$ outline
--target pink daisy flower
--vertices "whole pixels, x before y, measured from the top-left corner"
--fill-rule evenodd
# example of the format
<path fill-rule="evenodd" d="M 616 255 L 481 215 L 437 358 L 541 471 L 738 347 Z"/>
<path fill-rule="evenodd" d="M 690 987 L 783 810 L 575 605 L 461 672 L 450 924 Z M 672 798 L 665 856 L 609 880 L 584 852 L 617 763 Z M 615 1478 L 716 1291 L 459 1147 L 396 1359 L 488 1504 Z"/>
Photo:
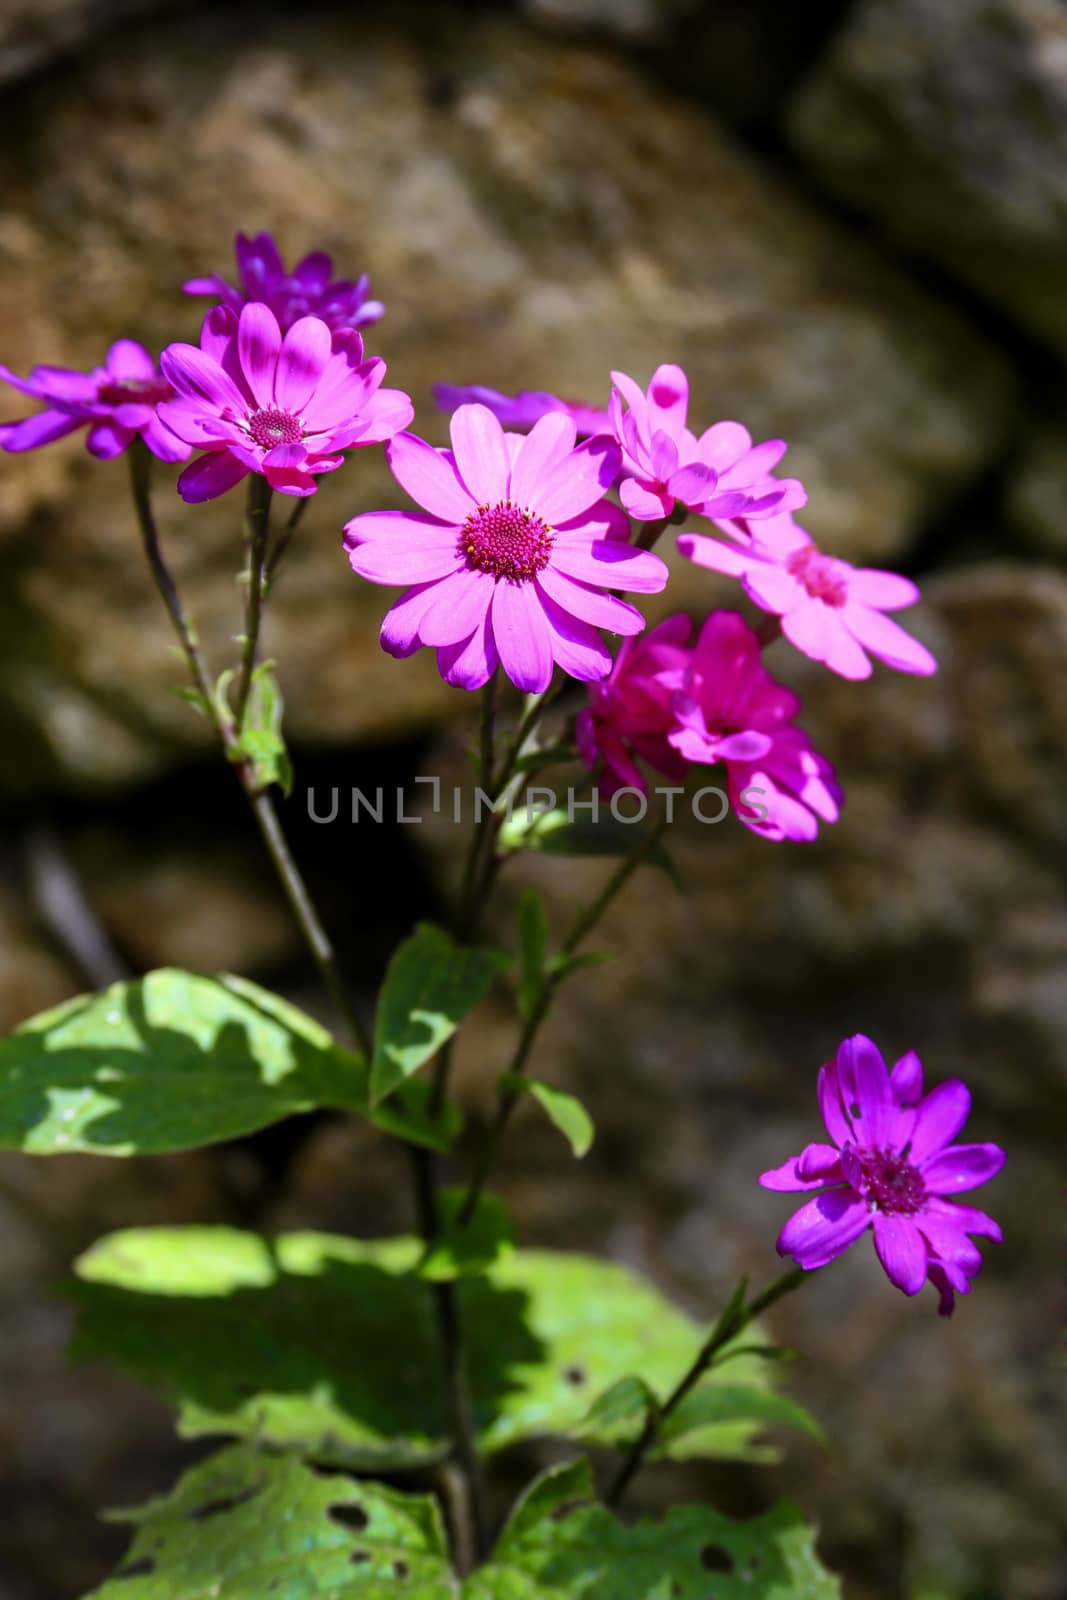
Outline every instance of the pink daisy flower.
<path fill-rule="evenodd" d="M 703 535 L 683 534 L 676 541 L 680 552 L 702 567 L 739 578 L 746 594 L 759 608 L 781 617 L 782 632 L 797 649 L 849 680 L 865 679 L 873 672 L 868 654 L 903 672 L 929 676 L 938 666 L 929 650 L 883 613 L 907 607 L 919 600 L 919 589 L 909 580 L 892 572 L 852 567 L 849 563 L 824 555 L 788 512 L 761 520 L 750 528 L 744 520 L 723 525 L 739 542 L 729 543 Z"/>
<path fill-rule="evenodd" d="M 96 457 L 107 460 L 125 451 L 135 437 L 140 436 L 149 450 L 164 462 L 187 460 L 191 448 L 167 429 L 157 417 L 157 405 L 174 394 L 144 346 L 124 338 L 111 346 L 104 366 L 87 373 L 49 366 L 36 366 L 25 380 L 0 365 L 0 378 L 21 392 L 45 403 L 46 409 L 19 421 L 0 425 L 0 447 L 10 452 L 20 452 L 45 445 L 83 427 L 88 427 L 87 448 Z"/>
<path fill-rule="evenodd" d="M 344 530 L 353 570 L 370 581 L 388 585 L 412 585 L 384 619 L 380 640 L 389 653 L 403 658 L 422 646 L 436 647 L 441 675 L 452 685 L 472 690 L 485 684 L 499 663 L 514 684 L 528 693 L 548 687 L 556 663 L 573 677 L 589 681 L 606 677 L 613 661 L 597 629 L 628 635 L 644 629 L 642 614 L 607 591 L 614 589 L 653 593 L 664 588 L 669 572 L 659 557 L 629 547 L 626 515 L 603 498 L 618 472 L 619 451 L 612 439 L 598 438 L 577 446 L 574 420 L 558 412 L 543 416 L 526 436 L 507 433 L 483 405 L 463 405 L 451 417 L 451 450 L 438 450 L 410 433 L 397 434 L 386 450 L 396 480 L 425 511 L 382 511 L 356 516 Z"/>
<path fill-rule="evenodd" d="M 355 281 L 332 279 L 333 263 L 330 255 L 320 251 L 309 253 L 289 275 L 271 235 L 263 231 L 251 239 L 242 233 L 236 234 L 235 249 L 240 287 L 234 286 L 217 274 L 187 281 L 183 287 L 186 294 L 216 297 L 238 315 L 246 303 L 258 301 L 270 306 L 283 332 L 306 315 L 318 316 L 334 331 L 371 325 L 385 315 L 383 303 L 367 299 L 370 285 L 366 273 Z"/>
<path fill-rule="evenodd" d="M 1001 1231 L 995 1220 L 976 1208 L 954 1205 L 949 1198 L 995 1178 L 1005 1163 L 1005 1152 L 994 1143 L 953 1144 L 970 1110 L 970 1094 L 962 1080 L 947 1080 L 923 1098 L 921 1063 L 913 1051 L 898 1060 L 891 1075 L 872 1040 L 859 1033 L 840 1044 L 835 1061 L 820 1068 L 818 1087 L 820 1109 L 832 1144 L 814 1143 L 781 1167 L 760 1175 L 760 1184 L 769 1190 L 816 1192 L 784 1226 L 776 1248 L 808 1271 L 828 1264 L 871 1228 L 876 1252 L 891 1282 L 909 1296 L 917 1293 L 928 1278 L 939 1291 L 941 1314 L 951 1314 L 955 1294 L 967 1294 L 982 1261 L 970 1235 L 1001 1241 Z"/>
<path fill-rule="evenodd" d="M 672 515 L 677 504 L 710 517 L 761 517 L 780 510 L 802 506 L 808 498 L 799 480 L 776 480 L 771 474 L 788 448 L 783 440 L 772 440 L 754 446 L 747 430 L 737 422 L 723 421 L 710 426 L 698 439 L 686 426 L 689 393 L 687 376 L 678 365 L 661 365 L 654 373 L 646 395 L 632 379 L 620 372 L 612 372 L 613 389 L 609 407 L 613 431 L 623 451 L 623 479 L 619 493 L 628 511 L 639 520 L 657 520 Z"/>
<path fill-rule="evenodd" d="M 590 704 L 578 714 L 575 728 L 580 756 L 590 769 L 604 762 L 597 787 L 607 797 L 626 786 L 646 791 L 645 779 L 635 763 L 638 758 L 663 775 L 680 782 L 686 771 L 686 760 L 671 747 L 667 737 L 674 727 L 673 697 L 684 676 L 690 653 L 686 648 L 693 626 L 686 614 L 669 617 L 645 635 L 623 640 L 609 676 L 590 689 Z"/>
<path fill-rule="evenodd" d="M 705 620 L 673 702 L 675 728 L 668 736 L 669 745 L 688 762 L 726 765 L 728 795 L 738 817 L 750 830 L 772 840 L 810 841 L 818 835 L 818 819 L 836 822 L 843 796 L 830 763 L 813 749 L 805 732 L 791 724 L 801 709 L 798 697 L 773 679 L 762 662 L 758 637 L 737 613 L 717 610 Z"/>
<path fill-rule="evenodd" d="M 400 391 L 380 388 L 386 365 L 378 358 L 364 360 L 361 336 L 353 329 L 332 330 L 318 317 L 301 318 L 282 336 L 277 319 L 267 305 L 250 302 L 237 317 L 228 307 L 214 307 L 204 321 L 200 347 L 174 343 L 161 355 L 161 365 L 177 396 L 160 407 L 160 417 L 179 438 L 206 451 L 182 473 L 177 488 L 185 501 L 196 502 L 212 499 L 230 489 L 251 471 L 263 474 L 274 491 L 305 497 L 316 490 L 315 476 L 342 466 L 344 450 L 383 441 L 407 425 L 414 413 L 409 397 Z"/>
<path fill-rule="evenodd" d="M 548 412 L 560 412 L 573 418 L 579 439 L 613 432 L 609 412 L 562 399 L 546 391 L 522 391 L 510 396 L 485 386 L 437 384 L 432 390 L 435 401 L 441 410 L 451 412 L 463 404 L 480 403 L 486 406 L 504 426 L 526 430 Z"/>

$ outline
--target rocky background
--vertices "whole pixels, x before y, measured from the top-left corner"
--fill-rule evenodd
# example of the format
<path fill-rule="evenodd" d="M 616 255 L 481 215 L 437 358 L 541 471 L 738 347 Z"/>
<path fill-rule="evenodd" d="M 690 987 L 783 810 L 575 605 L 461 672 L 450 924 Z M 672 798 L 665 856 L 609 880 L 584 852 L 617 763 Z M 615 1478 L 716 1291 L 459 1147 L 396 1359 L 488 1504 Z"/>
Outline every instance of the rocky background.
<path fill-rule="evenodd" d="M 832 1433 L 831 1453 L 792 1444 L 773 1484 L 810 1508 L 855 1600 L 1057 1600 L 1067 1589 L 1059 1474 L 1064 1410 L 1054 1344 L 1066 992 L 1067 654 L 1067 11 L 1051 0 L 519 0 L 474 6 L 0 0 L 0 273 L 5 363 L 89 364 L 121 332 L 158 345 L 195 334 L 199 308 L 178 293 L 185 276 L 229 267 L 234 227 L 274 229 L 288 256 L 319 245 L 371 276 L 390 313 L 372 339 L 432 430 L 429 386 L 439 378 L 552 389 L 602 403 L 613 364 L 644 378 L 660 359 L 686 362 L 697 416 L 730 415 L 791 440 L 790 468 L 809 483 L 808 526 L 827 547 L 922 575 L 927 597 L 914 625 L 944 662 L 938 678 L 848 685 L 781 655 L 808 700 L 808 723 L 848 784 L 845 819 L 812 848 L 771 847 L 731 825 L 676 831 L 687 895 L 638 879 L 603 935 L 622 957 L 575 984 L 544 1039 L 542 1069 L 587 1096 L 601 1130 L 594 1153 L 578 1167 L 533 1116 L 515 1128 L 504 1190 L 530 1239 L 604 1251 L 644 1268 L 699 1313 L 711 1313 L 740 1271 L 767 1277 L 784 1208 L 752 1176 L 814 1135 L 813 1071 L 842 1034 L 862 1027 L 894 1054 L 916 1045 L 935 1079 L 961 1071 L 975 1088 L 974 1136 L 1001 1138 L 1011 1159 L 990 1200 L 1007 1238 L 951 1324 L 892 1293 L 868 1252 L 822 1275 L 778 1317 L 776 1332 L 804 1353 L 790 1380 Z M 172 962 L 239 969 L 317 1006 L 311 973 L 201 723 L 168 691 L 180 678 L 123 497 L 123 463 L 93 464 L 75 439 L 0 467 L 0 1022 L 4 1027 L 114 971 Z M 403 1173 L 359 1128 L 309 1118 L 233 1148 L 148 1163 L 0 1161 L 0 1600 L 69 1600 L 97 1582 L 123 1544 L 94 1510 L 160 1490 L 187 1459 L 157 1402 L 103 1369 L 66 1370 L 67 1312 L 56 1291 L 71 1256 L 107 1227 L 167 1219 L 388 1230 L 408 1225 Z M 295 543 L 270 625 L 299 773 L 289 824 L 354 979 L 369 993 L 392 940 L 435 903 L 455 837 L 448 829 L 315 827 L 306 818 L 307 786 L 402 785 L 422 771 L 462 771 L 461 697 L 441 687 L 429 658 L 393 664 L 375 644 L 383 596 L 350 580 L 337 544 L 340 522 L 385 494 L 384 465 L 369 452 L 319 493 Z M 232 499 L 192 513 L 166 493 L 165 535 L 216 664 L 233 655 L 240 511 Z M 463 1057 L 463 1089 L 476 1116 L 501 1061 L 503 1017 L 488 1010 Z M 601 869 L 545 862 L 524 868 L 561 918 Z M 727 1493 L 718 1471 L 646 1477 L 645 1500 Z M 104 937 L 71 939 L 68 874 L 78 879 Z M 690 567 L 671 601 L 706 608 L 719 593 Z M 739 1507 L 758 1505 L 762 1479 L 729 1490 Z"/>

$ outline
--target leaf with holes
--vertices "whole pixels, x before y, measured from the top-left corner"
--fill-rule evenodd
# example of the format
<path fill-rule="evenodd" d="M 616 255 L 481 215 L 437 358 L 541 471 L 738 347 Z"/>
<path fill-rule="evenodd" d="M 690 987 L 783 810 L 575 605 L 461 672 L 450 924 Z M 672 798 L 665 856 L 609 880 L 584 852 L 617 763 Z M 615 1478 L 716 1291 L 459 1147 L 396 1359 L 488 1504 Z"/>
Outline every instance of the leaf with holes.
<path fill-rule="evenodd" d="M 371 1102 L 377 1104 L 429 1060 L 455 1032 L 460 1022 L 485 996 L 495 976 L 511 960 L 503 951 L 459 947 L 442 929 L 424 923 L 392 956 L 378 1001 L 370 1084 Z"/>
<path fill-rule="evenodd" d="M 592 1476 L 587 1462 L 581 1461 L 551 1470 L 533 1485 L 514 1511 L 489 1562 L 463 1584 L 463 1600 L 662 1600 L 826 1600 L 839 1600 L 840 1588 L 815 1555 L 813 1531 L 784 1503 L 761 1516 L 739 1523 L 703 1506 L 674 1507 L 662 1520 L 625 1525 L 594 1500 Z"/>
<path fill-rule="evenodd" d="M 343 1109 L 365 1115 L 399 1136 L 437 1147 L 446 1146 L 455 1127 L 433 1122 L 418 1086 L 371 1114 L 368 1105 L 368 1068 L 365 1059 L 336 1045 L 324 1027 L 279 997 L 246 980 L 162 968 L 134 981 L 117 983 L 100 992 L 75 998 L 26 1022 L 0 1043 L 0 1146 L 38 1155 L 84 1152 L 113 1156 L 172 1152 L 238 1137 L 316 1107 Z"/>
<path fill-rule="evenodd" d="M 431 1297 L 417 1270 L 424 1248 L 415 1238 L 367 1243 L 336 1236 L 298 1232 L 269 1240 L 225 1227 L 130 1229 L 99 1240 L 77 1263 L 79 1322 L 73 1354 L 82 1359 L 104 1358 L 158 1391 L 177 1411 L 183 1436 L 234 1435 L 360 1470 L 403 1468 L 438 1460 L 446 1450 Z M 465 1327 L 472 1398 L 480 1445 L 491 1452 L 534 1437 L 575 1435 L 593 1443 L 615 1443 L 615 1431 L 583 1422 L 596 1396 L 637 1371 L 660 1399 L 693 1361 L 706 1332 L 651 1285 L 620 1266 L 576 1254 L 517 1250 L 456 1285 Z M 697 1437 L 704 1455 L 763 1460 L 759 1423 L 737 1419 L 703 1430 Z M 733 1381 L 757 1386 L 769 1382 L 767 1365 L 749 1354 L 727 1367 Z"/>
<path fill-rule="evenodd" d="M 455 1600 L 456 1585 L 449 1571 L 444 1533 L 435 1500 L 341 1477 L 316 1475 L 291 1458 L 272 1457 L 245 1446 L 233 1446 L 190 1469 L 170 1494 L 132 1512 L 112 1513 L 112 1520 L 132 1523 L 136 1530 L 129 1552 L 116 1573 L 89 1600 L 218 1600 L 260 1600 L 275 1594 L 282 1600 L 350 1600 Z"/>

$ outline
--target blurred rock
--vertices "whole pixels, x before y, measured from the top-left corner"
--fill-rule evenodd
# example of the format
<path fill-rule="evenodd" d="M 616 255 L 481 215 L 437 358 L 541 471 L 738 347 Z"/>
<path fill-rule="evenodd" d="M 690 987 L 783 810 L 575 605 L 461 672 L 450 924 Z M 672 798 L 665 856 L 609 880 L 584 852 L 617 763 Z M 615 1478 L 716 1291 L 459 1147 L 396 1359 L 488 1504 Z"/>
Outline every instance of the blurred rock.
<path fill-rule="evenodd" d="M 23 897 L 5 885 L 0 890 L 0 1033 L 6 1032 L 30 1015 L 56 1004 L 78 991 L 81 986 L 77 974 L 62 951 L 53 946 L 45 931 L 28 912 Z"/>
<path fill-rule="evenodd" d="M 683 357 L 693 378 L 694 416 L 739 415 L 759 434 L 790 438 L 789 465 L 810 487 L 809 523 L 823 541 L 857 557 L 893 558 L 997 448 L 1012 390 L 1000 361 L 949 311 L 909 285 L 853 239 L 811 213 L 726 141 L 707 118 L 651 89 L 621 60 L 437 5 L 367 17 L 310 9 L 295 19 L 237 6 L 189 11 L 145 25 L 5 101 L 0 266 L 9 312 L 3 358 L 17 370 L 39 361 L 91 364 L 120 332 L 157 344 L 194 333 L 199 310 L 178 291 L 190 273 L 228 267 L 233 227 L 275 227 L 288 253 L 325 244 L 346 267 L 368 267 L 390 311 L 370 340 L 420 406 L 419 424 L 443 438 L 443 422 L 427 409 L 430 382 L 443 377 L 606 398 L 609 367 L 618 364 L 645 379 L 659 360 Z M 165 690 L 183 678 L 123 500 L 123 462 L 97 466 L 73 440 L 5 463 L 0 492 L 0 734 L 9 753 L 0 786 L 124 784 L 207 742 L 207 727 Z M 364 451 L 318 493 L 296 540 L 267 631 L 266 650 L 280 661 L 292 737 L 313 743 L 400 732 L 465 703 L 441 685 L 428 653 L 400 667 L 379 652 L 375 632 L 388 596 L 351 579 L 338 544 L 341 523 L 358 509 L 396 500 L 380 451 Z M 165 472 L 159 503 L 165 539 L 217 670 L 233 660 L 239 627 L 240 493 L 194 511 L 178 503 Z"/>
<path fill-rule="evenodd" d="M 1062 289 L 1067 267 L 1067 12 L 1059 0 L 859 0 L 794 107 L 792 126 L 797 146 L 833 192 L 876 221 L 897 244 L 933 259 L 989 297 L 1012 319 L 1067 353 L 1067 306 Z"/>
<path fill-rule="evenodd" d="M 1067 557 L 1067 422 L 1052 420 L 1039 429 L 1024 456 L 1009 493 L 1008 509 L 1015 526 L 1024 540 L 1030 547 L 1061 560 Z"/>
<path fill-rule="evenodd" d="M 89 36 L 162 4 L 164 0 L 0 0 L 0 83 L 15 80 L 46 65 L 56 57 L 66 54 L 85 42 Z"/>

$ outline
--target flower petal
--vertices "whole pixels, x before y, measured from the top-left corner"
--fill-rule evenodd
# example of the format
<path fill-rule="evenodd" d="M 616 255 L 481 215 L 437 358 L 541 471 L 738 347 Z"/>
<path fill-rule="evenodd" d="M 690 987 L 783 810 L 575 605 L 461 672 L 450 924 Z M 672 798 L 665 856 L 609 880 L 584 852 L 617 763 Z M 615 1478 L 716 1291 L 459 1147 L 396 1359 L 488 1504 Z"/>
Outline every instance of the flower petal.
<path fill-rule="evenodd" d="M 843 1183 L 843 1177 L 839 1152 L 834 1146 L 822 1144 L 810 1144 L 799 1156 L 792 1158 L 780 1167 L 761 1174 L 758 1181 L 762 1187 L 773 1191 L 792 1192 L 820 1188 L 829 1183 Z"/>
<path fill-rule="evenodd" d="M 50 443 L 85 425 L 86 418 L 82 416 L 72 416 L 66 412 L 47 410 L 13 423 L 0 424 L 0 448 L 12 453 L 18 453 Z"/>
<path fill-rule="evenodd" d="M 679 553 L 701 567 L 736 577 L 742 577 L 755 568 L 756 563 L 750 553 L 704 535 L 684 534 L 677 538 L 676 545 Z"/>
<path fill-rule="evenodd" d="M 533 508 L 548 524 L 557 524 L 575 519 L 601 499 L 617 478 L 621 461 L 619 446 L 603 435 L 585 441 L 560 462 L 539 486 Z"/>
<path fill-rule="evenodd" d="M 536 576 L 536 585 L 567 614 L 588 623 L 595 628 L 603 628 L 617 634 L 634 635 L 644 632 L 646 620 L 638 610 L 615 597 L 573 580 L 549 565 Z"/>
<path fill-rule="evenodd" d="M 940 1223 L 970 1234 L 986 1237 L 997 1243 L 1002 1242 L 1002 1230 L 996 1220 L 980 1209 L 948 1201 L 935 1196 L 928 1196 L 922 1216 L 936 1218 Z"/>
<path fill-rule="evenodd" d="M 746 594 L 762 609 L 778 615 L 785 615 L 808 603 L 803 588 L 792 575 L 779 566 L 766 562 L 750 560 L 742 577 L 742 586 Z"/>
<path fill-rule="evenodd" d="M 380 643 L 386 652 L 398 659 L 407 658 L 424 643 L 419 633 L 419 625 L 422 615 L 432 602 L 438 586 L 436 582 L 432 581 L 409 588 L 389 610 L 383 619 L 380 632 Z"/>
<path fill-rule="evenodd" d="M 241 367 L 254 399 L 260 408 L 269 407 L 273 404 L 275 373 L 282 342 L 280 329 L 276 318 L 268 306 L 254 300 L 243 307 L 238 324 L 238 351 Z"/>
<path fill-rule="evenodd" d="M 890 1090 L 888 1073 L 883 1057 L 871 1039 L 861 1034 L 857 1034 L 843 1041 L 837 1050 L 836 1063 L 844 1109 L 852 1125 L 856 1142 L 862 1147 L 874 1148 L 888 1144 L 892 1132 L 896 1110 Z"/>
<path fill-rule="evenodd" d="M 182 499 L 189 503 L 198 503 L 216 498 L 231 489 L 247 475 L 249 469 L 228 451 L 220 450 L 198 457 L 183 472 L 178 480 L 177 488 Z"/>
<path fill-rule="evenodd" d="M 350 549 L 350 564 L 358 574 L 372 582 L 398 586 L 438 580 L 463 569 L 464 561 L 454 541 L 408 539 L 392 541 L 377 538 L 359 544 Z"/>
<path fill-rule="evenodd" d="M 957 1135 L 964 1124 L 970 1111 L 971 1097 L 967 1086 L 959 1079 L 941 1082 L 921 1102 L 916 1110 L 910 1143 L 909 1160 L 918 1166 L 941 1150 Z"/>
<path fill-rule="evenodd" d="M 501 423 L 486 406 L 479 404 L 461 405 L 453 415 L 450 424 L 450 435 L 457 470 L 472 498 L 478 505 L 496 505 L 507 498 L 510 466 Z"/>
<path fill-rule="evenodd" d="M 934 1156 L 921 1167 L 923 1179 L 928 1191 L 933 1194 L 959 1193 L 981 1185 L 995 1177 L 1005 1164 L 1006 1152 L 994 1143 L 976 1143 L 968 1145 L 949 1146 Z"/>
<path fill-rule="evenodd" d="M 496 583 L 491 612 L 493 634 L 504 670 L 515 686 L 527 693 L 540 693 L 549 686 L 553 669 L 550 627 L 533 584 L 505 580 Z"/>
<path fill-rule="evenodd" d="M 187 460 L 191 453 L 191 445 L 180 438 L 166 426 L 157 415 L 153 415 L 141 431 L 141 436 L 147 448 L 161 461 L 171 463 Z"/>
<path fill-rule="evenodd" d="M 849 631 L 862 645 L 879 659 L 897 670 L 917 675 L 931 675 L 937 671 L 937 662 L 929 650 L 899 625 L 881 612 L 851 601 L 842 611 L 842 618 Z"/>
<path fill-rule="evenodd" d="M 627 476 L 619 485 L 619 495 L 627 511 L 638 520 L 651 521 L 670 515 L 673 508 L 673 498 L 665 491 L 655 489 L 650 481 Z"/>
<path fill-rule="evenodd" d="M 542 605 L 551 630 L 551 647 L 555 662 L 566 673 L 580 682 L 599 682 L 610 674 L 613 663 L 611 654 L 599 633 L 589 624 L 564 611 L 544 594 Z"/>
<path fill-rule="evenodd" d="M 822 1266 L 842 1253 L 866 1231 L 872 1219 L 865 1203 L 850 1189 L 833 1190 L 812 1199 L 792 1216 L 781 1231 L 776 1246 L 779 1254 L 792 1256 L 798 1265 L 809 1270 Z"/>
<path fill-rule="evenodd" d="M 464 644 L 443 647 L 437 652 L 438 667 L 442 676 L 451 686 L 470 691 L 481 689 L 497 669 L 500 659 L 494 637 L 491 619 L 491 611 L 487 611 L 481 624 Z"/>
<path fill-rule="evenodd" d="M 120 339 L 111 345 L 106 360 L 107 372 L 117 380 L 153 380 L 158 376 L 154 360 L 145 348 L 135 341 L 128 339 Z"/>
<path fill-rule="evenodd" d="M 541 416 L 523 441 L 511 471 L 510 492 L 512 500 L 520 506 L 528 506 L 532 504 L 541 484 L 575 448 L 576 430 L 573 420 L 564 413 L 556 411 Z"/>
<path fill-rule="evenodd" d="M 874 1213 L 873 1226 L 876 1252 L 891 1282 L 909 1297 L 919 1292 L 926 1280 L 928 1259 L 927 1248 L 919 1230 L 912 1218 L 902 1215 L 891 1215 L 879 1211 Z"/>
<path fill-rule="evenodd" d="M 662 364 L 653 374 L 647 393 L 648 425 L 651 435 L 661 428 L 676 437 L 685 425 L 688 405 L 689 391 L 687 376 L 680 366 L 673 364 Z"/>
<path fill-rule="evenodd" d="M 424 612 L 419 627 L 420 638 L 425 645 L 436 647 L 463 643 L 480 626 L 493 601 L 494 579 L 490 573 L 469 570 L 464 567 L 437 584 L 434 598 Z"/>
<path fill-rule="evenodd" d="M 112 459 L 127 449 L 134 436 L 134 430 L 124 427 L 116 421 L 105 418 L 98 421 L 90 428 L 86 441 L 86 446 L 90 453 L 98 459 L 105 460 Z"/>
<path fill-rule="evenodd" d="M 563 535 L 557 539 L 552 554 L 550 566 L 570 578 L 612 589 L 628 590 L 638 593 L 658 593 L 667 585 L 669 570 L 664 562 L 653 552 L 640 551 L 614 540 L 570 541 Z"/>
<path fill-rule="evenodd" d="M 300 413 L 312 397 L 332 354 L 332 334 L 327 325 L 318 318 L 309 316 L 299 319 L 289 329 L 282 342 L 273 379 L 273 400 L 278 407 L 291 413 Z"/>
<path fill-rule="evenodd" d="M 208 410 L 220 415 L 227 412 L 244 417 L 249 409 L 249 403 L 234 381 L 214 357 L 194 346 L 174 343 L 162 352 L 160 363 L 164 376 L 179 395 L 204 403 Z"/>
<path fill-rule="evenodd" d="M 462 525 L 476 508 L 475 502 L 463 484 L 450 460 L 423 440 L 408 432 L 400 432 L 391 438 L 385 448 L 390 467 L 398 482 L 419 505 L 450 523 Z"/>
<path fill-rule="evenodd" d="M 890 1072 L 891 1088 L 899 1106 L 916 1106 L 922 1097 L 923 1085 L 923 1070 L 921 1061 L 916 1052 L 912 1050 L 905 1053 L 894 1065 Z"/>
<path fill-rule="evenodd" d="M 919 587 L 909 579 L 894 573 L 876 569 L 861 568 L 853 570 L 849 577 L 849 597 L 865 607 L 881 611 L 900 609 L 912 605 L 920 599 Z"/>
<path fill-rule="evenodd" d="M 842 1109 L 836 1064 L 828 1063 L 820 1068 L 818 1079 L 818 1097 L 821 1115 L 831 1139 L 839 1149 L 852 1140 L 852 1131 Z"/>

